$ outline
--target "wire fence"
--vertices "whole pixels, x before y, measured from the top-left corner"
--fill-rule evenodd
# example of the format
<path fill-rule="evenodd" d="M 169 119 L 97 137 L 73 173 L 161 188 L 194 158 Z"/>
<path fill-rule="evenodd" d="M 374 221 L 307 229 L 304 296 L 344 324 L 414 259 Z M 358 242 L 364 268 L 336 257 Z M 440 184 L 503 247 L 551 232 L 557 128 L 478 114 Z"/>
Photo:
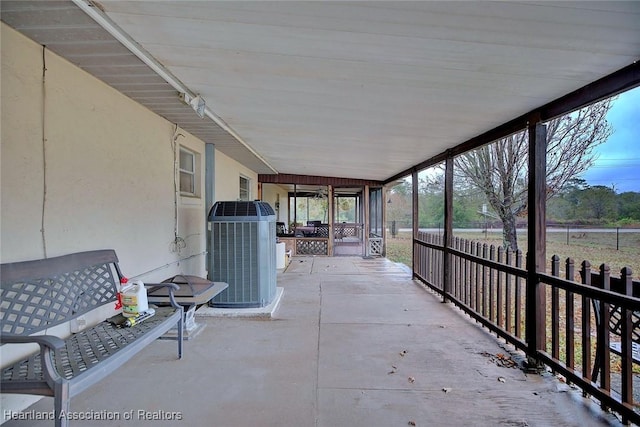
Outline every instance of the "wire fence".
<path fill-rule="evenodd" d="M 640 250 L 640 228 L 634 227 L 614 227 L 572 224 L 570 225 L 548 225 L 547 230 L 547 242 L 561 243 L 570 246 L 582 246 L 598 248 L 609 248 L 619 250 L 627 248 Z M 493 236 L 499 239 L 502 232 L 501 224 L 477 222 L 477 223 L 454 224 L 454 235 L 470 233 L 474 234 L 481 233 L 486 237 Z M 404 221 L 389 221 L 388 228 L 390 235 L 394 237 L 401 233 L 411 233 L 411 224 Z M 419 230 L 442 234 L 444 230 L 442 223 L 420 225 Z M 517 230 L 518 236 L 526 236 L 526 227 L 520 226 Z"/>
<path fill-rule="evenodd" d="M 577 245 L 614 248 L 617 250 L 624 248 L 640 248 L 640 228 L 602 227 L 592 227 L 584 226 L 570 225 L 562 227 L 551 227 L 547 228 L 547 240 L 561 242 L 567 245 Z"/>

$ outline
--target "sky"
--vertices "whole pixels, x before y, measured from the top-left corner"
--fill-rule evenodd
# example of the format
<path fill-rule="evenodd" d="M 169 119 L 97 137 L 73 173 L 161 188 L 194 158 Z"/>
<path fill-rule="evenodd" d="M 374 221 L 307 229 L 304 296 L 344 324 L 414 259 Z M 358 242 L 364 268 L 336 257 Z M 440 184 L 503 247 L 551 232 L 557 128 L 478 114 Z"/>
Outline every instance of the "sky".
<path fill-rule="evenodd" d="M 631 191 L 640 192 L 640 86 L 618 96 L 608 113 L 607 118 L 613 129 L 613 133 L 607 141 L 594 149 L 597 154 L 597 158 L 593 166 L 583 173 L 581 177 L 585 179 L 590 186 L 601 185 L 614 188 L 617 193 Z"/>

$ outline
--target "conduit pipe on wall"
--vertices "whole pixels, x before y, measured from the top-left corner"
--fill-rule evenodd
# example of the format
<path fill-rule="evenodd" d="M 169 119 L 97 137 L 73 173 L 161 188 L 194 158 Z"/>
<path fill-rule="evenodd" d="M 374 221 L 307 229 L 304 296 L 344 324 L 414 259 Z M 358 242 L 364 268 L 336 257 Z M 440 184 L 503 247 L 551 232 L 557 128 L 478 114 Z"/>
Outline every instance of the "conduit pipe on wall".
<path fill-rule="evenodd" d="M 75 4 L 128 49 L 131 52 L 153 70 L 157 74 L 181 94 L 185 94 L 190 98 L 195 98 L 199 95 L 192 91 L 159 62 L 114 22 L 107 15 L 98 5 L 91 0 L 71 0 Z M 260 155 L 251 147 L 221 118 L 214 113 L 207 105 L 205 108 L 205 115 L 212 120 L 241 144 L 275 173 L 279 172 L 273 167 Z"/>

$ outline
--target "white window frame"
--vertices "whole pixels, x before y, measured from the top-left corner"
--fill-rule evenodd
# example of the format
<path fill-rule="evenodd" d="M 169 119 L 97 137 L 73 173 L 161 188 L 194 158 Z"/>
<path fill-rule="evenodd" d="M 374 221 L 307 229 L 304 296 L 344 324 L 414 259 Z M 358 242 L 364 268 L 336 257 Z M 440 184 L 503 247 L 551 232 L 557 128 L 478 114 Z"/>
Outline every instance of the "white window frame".
<path fill-rule="evenodd" d="M 197 153 L 187 148 L 181 146 L 179 149 L 179 160 L 178 164 L 179 170 L 179 186 L 181 196 L 194 197 L 199 197 L 200 178 L 199 173 L 199 157 Z M 191 170 L 183 168 L 183 155 L 187 155 L 191 157 Z M 186 177 L 190 177 L 190 191 L 183 190 L 183 180 Z"/>
<path fill-rule="evenodd" d="M 250 178 L 240 174 L 239 179 L 239 200 L 243 200 L 250 201 L 251 199 L 251 180 Z M 243 188 L 243 181 L 245 182 L 246 188 Z"/>

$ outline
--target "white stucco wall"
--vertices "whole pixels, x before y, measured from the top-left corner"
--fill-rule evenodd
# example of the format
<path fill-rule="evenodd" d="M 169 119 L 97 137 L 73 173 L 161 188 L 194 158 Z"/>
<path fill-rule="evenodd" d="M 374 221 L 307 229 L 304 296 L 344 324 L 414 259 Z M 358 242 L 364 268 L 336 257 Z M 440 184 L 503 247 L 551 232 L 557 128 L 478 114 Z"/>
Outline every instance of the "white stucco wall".
<path fill-rule="evenodd" d="M 286 189 L 277 184 L 262 184 L 262 201 L 268 202 L 276 211 L 276 217 L 278 222 L 285 222 L 288 231 L 289 228 L 288 221 L 288 213 L 289 209 L 288 204 L 288 193 Z M 279 209 L 276 205 L 279 200 Z"/>
<path fill-rule="evenodd" d="M 42 47 L 0 22 L 2 46 L 1 55 L 1 127 L 0 140 L 1 182 L 0 217 L 0 259 L 2 263 L 55 256 L 80 251 L 109 248 L 116 249 L 124 275 L 148 282 L 158 281 L 177 274 L 206 275 L 206 215 L 204 203 L 204 174 L 205 146 L 203 142 L 49 51 L 45 51 L 46 69 L 44 88 L 42 81 Z M 239 196 L 239 174 L 251 178 L 253 195 L 257 196 L 257 174 L 217 151 L 215 157 L 216 198 L 235 200 Z M 176 192 L 177 179 L 175 163 L 180 144 L 199 155 L 201 197 L 185 197 Z M 21 410 L 34 400 L 2 394 L 2 408 Z M 6 365 L 16 354 L 2 345 L 0 352 L 2 363 Z M 95 322 L 114 310 L 108 306 L 102 313 L 89 316 L 88 322 Z M 69 333 L 68 325 L 61 325 L 55 332 L 63 336 Z"/>
<path fill-rule="evenodd" d="M 46 52 L 46 83 L 42 85 L 42 48 L 2 24 L 2 218 L 1 261 L 6 262 L 37 258 L 54 256 L 78 251 L 105 248 L 116 249 L 124 274 L 148 280 L 157 280 L 182 271 L 184 267 L 177 264 L 180 259 L 204 251 L 204 208 L 202 199 L 184 201 L 178 196 L 178 235 L 184 239 L 186 247 L 177 252 L 172 244 L 176 221 L 174 171 L 174 125 L 160 117 L 52 53 Z M 204 143 L 179 128 L 178 143 L 204 155 Z M 203 274 L 204 261 L 201 268 L 196 267 L 192 274 Z"/>
<path fill-rule="evenodd" d="M 234 201 L 239 199 L 239 180 L 241 175 L 250 179 L 251 187 L 251 200 L 256 199 L 258 195 L 258 174 L 226 155 L 218 151 L 216 152 L 215 173 L 215 190 L 216 200 L 223 201 Z"/>

